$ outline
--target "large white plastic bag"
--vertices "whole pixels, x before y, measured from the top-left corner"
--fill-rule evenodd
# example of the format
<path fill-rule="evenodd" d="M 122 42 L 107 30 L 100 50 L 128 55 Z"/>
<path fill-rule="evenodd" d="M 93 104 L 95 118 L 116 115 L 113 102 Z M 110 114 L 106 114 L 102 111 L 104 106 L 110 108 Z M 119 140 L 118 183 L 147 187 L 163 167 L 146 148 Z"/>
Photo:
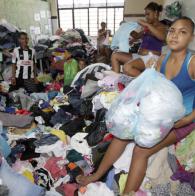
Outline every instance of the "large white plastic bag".
<path fill-rule="evenodd" d="M 113 103 L 107 113 L 106 117 L 106 121 L 108 129 L 113 135 L 121 139 L 134 139 L 137 144 L 144 147 L 151 147 L 160 142 L 169 132 L 173 126 L 175 122 L 182 118 L 184 116 L 185 112 L 182 95 L 179 90 L 175 85 L 175 84 L 168 80 L 161 74 L 157 72 L 152 68 L 145 71 L 138 77 L 129 84 L 125 89 Z"/>

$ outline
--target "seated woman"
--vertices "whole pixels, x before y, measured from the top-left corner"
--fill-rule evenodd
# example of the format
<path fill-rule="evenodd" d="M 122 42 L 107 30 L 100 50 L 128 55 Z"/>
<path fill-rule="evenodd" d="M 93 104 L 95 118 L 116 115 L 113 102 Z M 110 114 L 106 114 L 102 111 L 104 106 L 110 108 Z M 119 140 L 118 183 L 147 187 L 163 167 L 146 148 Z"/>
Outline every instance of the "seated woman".
<path fill-rule="evenodd" d="M 144 27 L 144 30 L 138 33 L 135 31 L 132 32 L 131 35 L 132 38 L 131 43 L 141 38 L 142 39 L 142 43 L 138 52 L 138 54 L 134 54 L 121 52 L 117 52 L 113 53 L 111 59 L 113 72 L 114 71 L 118 73 L 120 72 L 120 65 L 123 64 L 127 63 L 124 67 L 124 73 L 128 74 L 128 76 L 130 72 L 130 76 L 135 76 L 139 75 L 139 73 L 145 69 L 145 66 L 147 62 L 150 57 L 148 54 L 151 52 L 156 56 L 154 57 L 158 57 L 161 55 L 161 51 L 166 35 L 166 26 L 159 22 L 159 15 L 162 10 L 162 6 L 157 4 L 158 3 L 151 2 L 146 6 L 145 11 L 146 21 L 141 20 L 137 23 Z M 135 70 L 132 68 L 136 68 Z"/>
<path fill-rule="evenodd" d="M 177 122 L 175 124 L 173 129 L 165 139 L 155 146 L 151 148 L 143 148 L 137 145 L 135 145 L 133 152 L 132 159 L 126 184 L 124 191 L 125 195 L 132 191 L 137 191 L 139 188 L 144 178 L 146 172 L 148 160 L 150 156 L 159 151 L 163 148 L 169 146 L 186 137 L 190 133 L 194 130 L 195 124 L 194 122 L 195 118 L 195 56 L 192 56 L 191 52 L 188 51 L 188 46 L 193 38 L 194 28 L 194 24 L 191 19 L 186 17 L 182 17 L 174 22 L 170 28 L 167 37 L 167 43 L 171 51 L 165 56 L 161 56 L 158 61 L 157 66 L 158 71 L 165 75 L 167 79 L 171 80 L 180 90 L 183 96 L 184 101 L 184 105 L 186 109 L 186 116 Z M 132 141 L 122 140 L 118 138 L 114 138 L 111 143 L 97 171 L 92 175 L 87 177 L 83 176 L 78 176 L 77 179 L 80 184 L 85 185 L 91 182 L 96 181 L 102 177 L 106 172 L 120 156 L 123 152 L 127 144 Z"/>

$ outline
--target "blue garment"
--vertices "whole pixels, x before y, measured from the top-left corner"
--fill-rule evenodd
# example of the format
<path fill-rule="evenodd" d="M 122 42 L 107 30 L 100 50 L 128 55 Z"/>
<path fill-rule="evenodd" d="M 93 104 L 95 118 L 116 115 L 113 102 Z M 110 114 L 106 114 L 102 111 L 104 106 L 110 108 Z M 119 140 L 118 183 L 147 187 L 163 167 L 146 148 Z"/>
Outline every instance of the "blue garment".
<path fill-rule="evenodd" d="M 114 169 L 110 170 L 107 176 L 106 180 L 106 184 L 108 188 L 112 190 L 112 186 L 114 179 L 115 173 L 115 169 L 113 168 Z"/>
<path fill-rule="evenodd" d="M 183 100 L 186 111 L 186 115 L 190 114 L 193 110 L 195 107 L 195 80 L 192 79 L 189 74 L 188 69 L 190 61 L 192 56 L 191 52 L 188 51 L 180 71 L 171 81 L 178 87 L 181 92 L 183 96 Z M 165 75 L 166 71 L 166 65 L 169 58 L 171 54 L 171 50 L 166 56 L 163 61 L 162 63 L 160 72 Z"/>
<path fill-rule="evenodd" d="M 112 50 L 117 49 L 122 52 L 130 53 L 129 52 L 129 47 L 130 49 L 129 42 L 130 32 L 131 32 L 137 28 L 139 26 L 138 23 L 134 22 L 125 22 L 127 23 L 123 23 L 116 32 L 112 40 L 111 48 Z"/>
<path fill-rule="evenodd" d="M 7 157 L 11 152 L 11 151 L 10 147 L 5 139 L 0 135 L 0 154 L 2 154 L 6 159 Z"/>

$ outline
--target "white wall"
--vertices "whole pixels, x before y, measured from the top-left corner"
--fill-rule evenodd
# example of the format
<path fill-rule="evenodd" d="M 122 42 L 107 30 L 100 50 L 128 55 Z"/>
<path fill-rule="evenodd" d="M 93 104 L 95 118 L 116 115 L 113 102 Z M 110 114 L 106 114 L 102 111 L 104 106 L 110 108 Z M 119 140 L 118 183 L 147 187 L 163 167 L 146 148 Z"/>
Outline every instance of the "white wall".
<path fill-rule="evenodd" d="M 127 21 L 136 21 L 144 16 L 137 16 L 140 15 L 144 15 L 144 9 L 147 5 L 149 3 L 152 1 L 157 2 L 159 4 L 163 5 L 164 1 L 165 0 L 125 0 L 124 9 L 124 19 Z"/>
<path fill-rule="evenodd" d="M 144 9 L 147 5 L 149 3 L 152 1 L 162 5 L 164 2 L 164 0 L 125 0 L 125 4 L 123 5 L 125 5 L 124 14 L 144 14 Z"/>

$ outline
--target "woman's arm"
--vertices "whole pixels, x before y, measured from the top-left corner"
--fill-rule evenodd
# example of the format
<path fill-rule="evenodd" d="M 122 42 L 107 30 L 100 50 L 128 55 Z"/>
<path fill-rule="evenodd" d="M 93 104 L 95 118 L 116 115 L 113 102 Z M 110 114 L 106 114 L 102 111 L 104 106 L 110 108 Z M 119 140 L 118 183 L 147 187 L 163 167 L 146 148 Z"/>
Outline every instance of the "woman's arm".
<path fill-rule="evenodd" d="M 106 31 L 103 31 L 99 30 L 98 33 L 98 37 L 105 36 L 106 36 Z"/>
<path fill-rule="evenodd" d="M 175 123 L 174 128 L 179 128 L 187 125 L 191 123 L 195 120 L 195 110 L 192 110 L 194 111 L 190 114 L 186 116 L 180 120 Z"/>
<path fill-rule="evenodd" d="M 154 26 L 148 23 L 143 20 L 140 20 L 139 23 L 141 25 L 148 28 L 151 33 L 157 38 L 160 40 L 164 41 L 166 37 L 166 26 L 162 25 L 157 26 L 159 27 L 154 27 Z"/>

